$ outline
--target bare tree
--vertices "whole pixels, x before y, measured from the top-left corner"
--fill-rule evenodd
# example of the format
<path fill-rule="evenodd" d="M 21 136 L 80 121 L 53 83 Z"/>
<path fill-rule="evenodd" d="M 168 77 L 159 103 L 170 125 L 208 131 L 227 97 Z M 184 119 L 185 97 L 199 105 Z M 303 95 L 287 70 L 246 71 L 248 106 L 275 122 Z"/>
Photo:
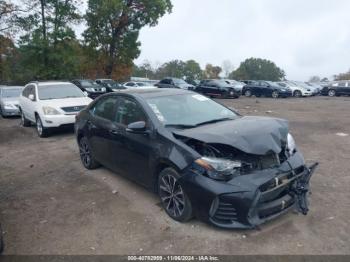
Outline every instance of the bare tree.
<path fill-rule="evenodd" d="M 226 78 L 228 78 L 230 74 L 234 69 L 234 67 L 230 60 L 224 60 L 222 64 L 222 67 L 225 79 Z"/>

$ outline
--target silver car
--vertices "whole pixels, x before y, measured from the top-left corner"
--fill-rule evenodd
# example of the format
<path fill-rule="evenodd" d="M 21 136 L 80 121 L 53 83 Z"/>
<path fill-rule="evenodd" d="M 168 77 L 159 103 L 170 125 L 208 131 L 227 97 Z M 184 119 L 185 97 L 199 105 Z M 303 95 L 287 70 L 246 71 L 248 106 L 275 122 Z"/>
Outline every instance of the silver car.
<path fill-rule="evenodd" d="M 5 117 L 8 116 L 18 116 L 20 115 L 19 104 L 19 97 L 23 88 L 24 87 L 16 86 L 3 86 L 1 87 L 0 88 L 0 112 L 1 116 Z"/>

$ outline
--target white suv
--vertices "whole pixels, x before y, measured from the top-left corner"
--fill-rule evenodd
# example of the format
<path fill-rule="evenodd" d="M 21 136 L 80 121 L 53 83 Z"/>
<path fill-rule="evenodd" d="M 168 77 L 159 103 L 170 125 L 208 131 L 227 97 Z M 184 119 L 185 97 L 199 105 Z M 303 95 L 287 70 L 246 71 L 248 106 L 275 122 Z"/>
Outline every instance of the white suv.
<path fill-rule="evenodd" d="M 32 82 L 25 86 L 19 99 L 19 104 L 21 116 L 21 124 L 24 126 L 30 126 L 31 122 L 36 124 L 38 135 L 41 137 L 45 137 L 49 135 L 50 128 L 59 127 L 76 123 L 75 122 L 75 115 L 88 105 L 92 100 L 85 95 L 78 87 L 71 83 L 67 82 Z"/>

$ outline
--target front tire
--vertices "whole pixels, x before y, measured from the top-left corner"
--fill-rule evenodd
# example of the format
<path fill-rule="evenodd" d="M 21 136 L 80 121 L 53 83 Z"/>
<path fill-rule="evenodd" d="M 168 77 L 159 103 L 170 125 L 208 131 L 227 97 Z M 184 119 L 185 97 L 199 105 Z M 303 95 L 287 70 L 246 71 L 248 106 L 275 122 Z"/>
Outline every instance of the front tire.
<path fill-rule="evenodd" d="M 36 118 L 36 126 L 37 132 L 39 137 L 44 138 L 49 136 L 49 131 L 50 131 L 49 129 L 44 127 L 42 123 L 42 121 L 39 115 L 37 115 Z"/>
<path fill-rule="evenodd" d="M 275 99 L 279 97 L 279 95 L 278 91 L 273 91 L 272 94 L 272 98 L 276 98 Z"/>
<path fill-rule="evenodd" d="M 334 89 L 330 89 L 328 92 L 328 96 L 332 97 L 336 96 L 336 91 Z"/>
<path fill-rule="evenodd" d="M 180 177 L 177 171 L 172 168 L 167 168 L 160 172 L 158 180 L 158 193 L 163 207 L 167 214 L 172 218 L 177 221 L 181 222 L 185 222 L 191 219 L 193 215 L 193 211 L 191 203 L 188 197 L 182 188 L 181 185 L 177 182 Z"/>
<path fill-rule="evenodd" d="M 244 94 L 246 97 L 251 97 L 252 95 L 252 93 L 249 89 L 245 91 Z"/>
<path fill-rule="evenodd" d="M 296 90 L 293 95 L 295 97 L 300 98 L 302 95 L 301 91 L 297 90 Z"/>
<path fill-rule="evenodd" d="M 95 159 L 92 154 L 90 146 L 87 138 L 86 137 L 82 137 L 79 141 L 79 151 L 81 160 L 85 168 L 90 170 L 98 168 L 100 165 Z"/>

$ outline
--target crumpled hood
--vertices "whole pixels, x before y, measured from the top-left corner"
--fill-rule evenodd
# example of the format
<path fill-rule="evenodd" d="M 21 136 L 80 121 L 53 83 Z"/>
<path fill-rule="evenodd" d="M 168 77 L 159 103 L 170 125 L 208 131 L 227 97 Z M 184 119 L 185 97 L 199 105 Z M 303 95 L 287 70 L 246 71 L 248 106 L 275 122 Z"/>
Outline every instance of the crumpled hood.
<path fill-rule="evenodd" d="M 271 152 L 280 153 L 283 144 L 287 143 L 288 127 L 288 121 L 281 119 L 265 117 L 258 117 L 246 116 L 235 120 L 219 122 L 218 123 L 205 125 L 194 128 L 181 130 L 174 130 L 173 133 L 177 135 L 198 140 L 205 143 L 222 144 L 228 145 L 249 154 L 261 155 L 265 155 Z"/>

